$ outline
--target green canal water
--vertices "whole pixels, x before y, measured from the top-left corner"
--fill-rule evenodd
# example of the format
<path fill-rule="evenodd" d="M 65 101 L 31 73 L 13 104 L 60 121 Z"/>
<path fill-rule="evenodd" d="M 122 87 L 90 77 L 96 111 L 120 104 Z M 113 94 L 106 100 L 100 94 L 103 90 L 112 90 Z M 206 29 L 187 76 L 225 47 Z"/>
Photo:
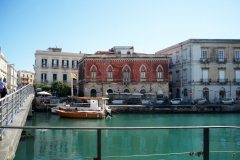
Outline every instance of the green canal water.
<path fill-rule="evenodd" d="M 203 129 L 164 129 L 162 130 L 102 130 L 102 159 L 105 160 L 188 160 L 198 160 L 203 159 L 203 156 L 189 155 L 190 152 L 197 152 L 203 150 Z M 103 119 L 95 120 L 62 118 L 57 115 L 49 113 L 36 113 L 36 119 L 27 119 L 26 126 L 61 126 L 104 127 L 130 127 L 163 126 L 240 126 L 240 118 L 239 114 L 115 114 L 112 119 Z M 56 130 L 28 129 L 27 133 L 35 134 L 35 137 L 21 138 L 16 153 L 14 160 L 87 160 L 97 156 L 97 131 L 91 130 Z M 210 160 L 237 160 L 240 156 L 240 129 L 225 129 L 210 129 Z M 232 155 L 236 152 L 236 156 Z"/>

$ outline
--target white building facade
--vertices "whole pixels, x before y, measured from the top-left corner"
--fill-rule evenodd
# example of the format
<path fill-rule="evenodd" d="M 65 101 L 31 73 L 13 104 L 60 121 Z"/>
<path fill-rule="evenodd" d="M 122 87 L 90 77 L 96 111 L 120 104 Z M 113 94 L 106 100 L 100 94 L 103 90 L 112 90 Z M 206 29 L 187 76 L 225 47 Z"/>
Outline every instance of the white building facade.
<path fill-rule="evenodd" d="M 183 98 L 184 102 L 190 102 L 194 99 L 201 97 L 205 97 L 211 102 L 216 102 L 217 99 L 221 99 L 225 97 L 231 97 L 235 99 L 240 99 L 240 39 L 190 39 L 180 43 L 159 51 L 155 54 L 161 54 L 170 56 L 171 58 L 169 61 L 169 82 L 170 98 Z"/>
<path fill-rule="evenodd" d="M 14 66 L 14 64 L 7 64 L 7 72 L 8 70 L 7 75 L 7 82 L 6 80 L 7 84 L 7 87 L 9 91 L 9 92 L 13 92 L 17 90 L 17 84 L 18 76 L 17 71 Z"/>
<path fill-rule="evenodd" d="M 35 78 L 34 82 L 35 84 L 39 84 L 43 83 L 49 85 L 51 85 L 52 82 L 57 81 L 71 83 L 71 80 L 70 73 L 74 73 L 74 74 L 78 75 L 78 63 L 79 59 L 84 55 L 81 52 L 79 53 L 62 52 L 62 50 L 63 49 L 55 47 L 57 48 L 50 48 L 47 50 L 37 50 L 35 54 L 35 63 L 34 67 L 35 73 Z"/>
<path fill-rule="evenodd" d="M 7 77 L 7 66 L 8 62 L 5 58 L 3 53 L 2 52 L 0 47 L 0 77 L 4 80 L 6 81 Z"/>

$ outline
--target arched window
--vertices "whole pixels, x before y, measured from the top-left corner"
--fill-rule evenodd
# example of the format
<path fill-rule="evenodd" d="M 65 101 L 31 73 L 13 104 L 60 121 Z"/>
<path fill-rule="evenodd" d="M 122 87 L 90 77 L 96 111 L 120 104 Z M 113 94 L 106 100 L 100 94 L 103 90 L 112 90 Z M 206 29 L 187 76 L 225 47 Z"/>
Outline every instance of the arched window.
<path fill-rule="evenodd" d="M 91 78 L 93 79 L 97 79 L 96 78 L 97 67 L 94 65 L 92 65 L 90 69 L 91 74 Z"/>
<path fill-rule="evenodd" d="M 94 89 L 92 89 L 90 93 L 91 98 L 92 97 L 96 97 L 97 95 L 97 91 Z"/>
<path fill-rule="evenodd" d="M 146 77 L 146 72 L 147 70 L 145 65 L 142 65 L 139 70 L 140 71 L 140 75 L 141 79 L 145 79 Z"/>
<path fill-rule="evenodd" d="M 124 93 L 129 93 L 131 92 L 127 89 L 124 89 Z"/>
<path fill-rule="evenodd" d="M 156 69 L 157 77 L 157 79 L 162 79 L 163 77 L 163 67 L 160 65 L 158 65 Z"/>
<path fill-rule="evenodd" d="M 226 92 L 225 88 L 221 87 L 219 91 L 219 99 L 222 99 L 226 97 Z"/>
<path fill-rule="evenodd" d="M 125 65 L 122 70 L 123 71 L 123 75 L 124 79 L 130 79 L 130 74 L 131 68 L 127 65 Z"/>
<path fill-rule="evenodd" d="M 107 68 L 107 77 L 108 79 L 112 79 L 113 78 L 112 71 L 113 73 L 113 69 L 112 65 L 109 65 Z"/>
<path fill-rule="evenodd" d="M 107 92 L 108 93 L 113 93 L 113 90 L 112 89 L 108 89 Z"/>
<path fill-rule="evenodd" d="M 206 86 L 204 89 L 203 87 L 203 97 L 207 99 L 208 101 L 209 99 L 209 90 Z"/>

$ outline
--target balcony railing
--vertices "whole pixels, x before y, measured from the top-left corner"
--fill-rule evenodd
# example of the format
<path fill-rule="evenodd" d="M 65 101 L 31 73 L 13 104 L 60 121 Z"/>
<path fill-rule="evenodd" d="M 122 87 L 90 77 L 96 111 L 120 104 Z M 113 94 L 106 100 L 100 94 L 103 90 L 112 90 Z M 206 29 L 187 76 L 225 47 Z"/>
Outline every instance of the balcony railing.
<path fill-rule="evenodd" d="M 78 69 L 78 66 L 77 65 L 73 65 L 72 68 L 73 69 Z"/>
<path fill-rule="evenodd" d="M 225 84 L 228 83 L 228 79 L 217 79 L 217 83 L 221 84 Z"/>
<path fill-rule="evenodd" d="M 53 70 L 54 69 L 59 68 L 59 66 L 57 65 L 52 65 Z"/>
<path fill-rule="evenodd" d="M 69 68 L 69 66 L 67 65 L 62 65 L 62 68 Z"/>
<path fill-rule="evenodd" d="M 233 63 L 240 63 L 240 58 L 233 58 Z"/>
<path fill-rule="evenodd" d="M 209 58 L 200 58 L 200 63 L 210 63 L 211 61 L 211 59 Z"/>
<path fill-rule="evenodd" d="M 48 83 L 48 80 L 46 79 L 41 79 L 41 82 L 44 83 Z"/>
<path fill-rule="evenodd" d="M 40 67 L 44 68 L 48 68 L 48 65 L 46 64 L 42 64 L 42 66 Z"/>
<path fill-rule="evenodd" d="M 200 82 L 204 84 L 210 84 L 211 83 L 211 79 L 202 78 L 201 80 L 200 78 Z"/>
<path fill-rule="evenodd" d="M 218 58 L 217 61 L 217 63 L 226 63 L 227 62 L 227 58 Z"/>
<path fill-rule="evenodd" d="M 240 84 L 240 79 L 235 79 L 232 81 L 236 84 Z"/>

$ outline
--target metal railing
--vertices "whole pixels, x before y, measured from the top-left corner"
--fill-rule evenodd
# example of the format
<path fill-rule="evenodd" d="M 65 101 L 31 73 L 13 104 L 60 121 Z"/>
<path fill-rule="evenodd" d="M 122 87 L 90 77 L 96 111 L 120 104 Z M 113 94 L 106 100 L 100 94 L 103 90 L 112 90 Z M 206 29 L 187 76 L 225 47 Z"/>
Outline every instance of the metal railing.
<path fill-rule="evenodd" d="M 0 126 L 1 128 L 16 129 L 51 129 L 70 130 L 96 130 L 97 132 L 97 157 L 92 158 L 95 160 L 101 160 L 102 156 L 101 155 L 101 150 L 102 142 L 101 144 L 102 135 L 101 137 L 102 131 L 103 130 L 158 130 L 169 129 L 167 130 L 176 129 L 203 129 L 203 151 L 199 152 L 196 152 L 196 156 L 198 153 L 198 156 L 202 155 L 203 156 L 203 160 L 209 160 L 209 152 L 210 154 L 209 147 L 209 133 L 210 129 L 219 128 L 227 128 L 240 129 L 240 126 L 174 126 L 154 127 L 68 127 L 60 126 L 56 127 L 50 126 Z M 189 155 L 194 153 L 190 152 Z"/>
<path fill-rule="evenodd" d="M 0 126 L 7 126 L 10 122 L 11 124 L 14 117 L 14 115 L 18 113 L 19 110 L 22 106 L 24 102 L 29 95 L 34 93 L 34 90 L 33 85 L 30 84 L 14 92 L 7 95 L 3 98 L 0 99 Z M 4 131 L 4 128 L 1 127 L 0 130 L 0 137 L 1 139 Z"/>

